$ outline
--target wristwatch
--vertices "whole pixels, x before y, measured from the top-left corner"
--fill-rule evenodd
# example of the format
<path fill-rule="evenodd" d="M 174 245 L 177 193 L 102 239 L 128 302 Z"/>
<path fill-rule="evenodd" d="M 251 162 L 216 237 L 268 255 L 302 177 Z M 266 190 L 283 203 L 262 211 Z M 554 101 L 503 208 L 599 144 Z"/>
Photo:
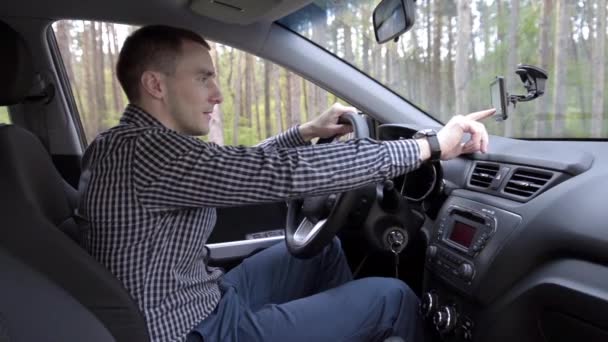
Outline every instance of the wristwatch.
<path fill-rule="evenodd" d="M 441 157 L 441 150 L 439 142 L 436 131 L 432 129 L 424 129 L 415 133 L 413 137 L 415 139 L 423 138 L 427 138 L 430 148 L 430 161 L 433 162 L 439 161 Z"/>

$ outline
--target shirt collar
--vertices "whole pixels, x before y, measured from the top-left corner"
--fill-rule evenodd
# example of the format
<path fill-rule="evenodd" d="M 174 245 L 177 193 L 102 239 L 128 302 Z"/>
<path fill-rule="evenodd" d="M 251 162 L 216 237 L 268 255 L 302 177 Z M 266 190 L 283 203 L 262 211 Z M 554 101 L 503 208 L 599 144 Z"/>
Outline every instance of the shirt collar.
<path fill-rule="evenodd" d="M 130 124 L 144 127 L 149 126 L 164 127 L 160 121 L 159 121 L 150 114 L 140 107 L 136 105 L 132 104 L 128 104 L 120 120 L 120 124 Z"/>

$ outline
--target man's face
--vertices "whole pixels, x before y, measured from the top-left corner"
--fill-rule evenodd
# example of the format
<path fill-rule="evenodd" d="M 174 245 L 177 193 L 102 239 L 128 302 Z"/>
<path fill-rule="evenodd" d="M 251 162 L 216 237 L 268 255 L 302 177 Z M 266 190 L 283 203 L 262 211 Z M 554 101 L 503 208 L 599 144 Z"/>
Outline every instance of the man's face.
<path fill-rule="evenodd" d="M 215 71 L 209 51 L 201 44 L 186 40 L 182 42 L 182 54 L 175 59 L 175 74 L 166 76 L 167 103 L 174 129 L 181 133 L 195 136 L 208 134 L 209 130 L 210 115 L 215 105 L 222 102 L 222 96 L 216 81 Z"/>

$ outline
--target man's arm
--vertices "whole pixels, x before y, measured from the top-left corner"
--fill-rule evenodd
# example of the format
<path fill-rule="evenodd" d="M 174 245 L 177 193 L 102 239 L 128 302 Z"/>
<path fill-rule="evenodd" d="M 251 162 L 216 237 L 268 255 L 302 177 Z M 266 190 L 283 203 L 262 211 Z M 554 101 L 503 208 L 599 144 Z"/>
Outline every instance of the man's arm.
<path fill-rule="evenodd" d="M 255 145 L 255 147 L 259 147 L 264 149 L 287 148 L 302 146 L 306 145 L 310 142 L 306 140 L 302 136 L 300 126 L 295 126 L 275 136 L 270 137 Z"/>
<path fill-rule="evenodd" d="M 267 149 L 259 147 L 222 147 L 169 131 L 151 131 L 138 138 L 132 169 L 140 202 L 150 210 L 161 211 L 205 206 L 214 207 L 277 201 L 286 199 L 346 191 L 365 184 L 381 181 L 413 170 L 430 155 L 428 143 L 424 140 L 375 141 L 370 139 L 355 139 L 343 143 L 287 148 Z M 438 134 L 443 159 L 450 159 L 463 153 L 486 152 L 488 145 L 488 135 L 483 125 L 476 121 L 490 116 L 495 110 L 488 110 L 452 118 Z M 470 133 L 471 139 L 463 145 L 462 140 L 464 133 Z"/>
<path fill-rule="evenodd" d="M 133 159 L 133 170 L 136 189 L 141 203 L 150 210 L 161 211 L 193 207 L 216 207 L 278 201 L 286 199 L 346 191 L 362 185 L 387 179 L 415 169 L 421 163 L 419 145 L 413 140 L 388 141 L 380 142 L 369 139 L 351 140 L 345 143 L 271 149 L 256 147 L 225 147 L 204 143 L 197 139 L 166 131 L 152 131 L 139 137 Z"/>
<path fill-rule="evenodd" d="M 335 103 L 323 113 L 310 121 L 295 127 L 291 128 L 285 132 L 273 137 L 267 139 L 256 145 L 256 146 L 264 148 L 296 147 L 306 145 L 314 138 L 326 138 L 336 136 L 338 137 L 353 131 L 351 125 L 338 124 L 338 119 L 344 112 L 356 112 L 355 107 L 348 107 Z"/>

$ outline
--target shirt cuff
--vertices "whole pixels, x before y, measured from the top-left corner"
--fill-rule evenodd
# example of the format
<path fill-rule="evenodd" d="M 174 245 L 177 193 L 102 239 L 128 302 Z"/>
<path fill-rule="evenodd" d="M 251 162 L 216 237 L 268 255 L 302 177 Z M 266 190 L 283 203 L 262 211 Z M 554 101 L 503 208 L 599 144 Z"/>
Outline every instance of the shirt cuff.
<path fill-rule="evenodd" d="M 295 126 L 282 133 L 276 136 L 276 142 L 278 147 L 285 148 L 301 146 L 310 144 L 304 140 L 300 133 L 298 126 Z"/>
<path fill-rule="evenodd" d="M 418 168 L 421 163 L 420 152 L 420 148 L 417 142 L 413 139 L 407 139 L 407 140 L 385 141 L 389 152 L 390 161 L 393 166 L 396 167 L 398 173 L 409 172 Z"/>

